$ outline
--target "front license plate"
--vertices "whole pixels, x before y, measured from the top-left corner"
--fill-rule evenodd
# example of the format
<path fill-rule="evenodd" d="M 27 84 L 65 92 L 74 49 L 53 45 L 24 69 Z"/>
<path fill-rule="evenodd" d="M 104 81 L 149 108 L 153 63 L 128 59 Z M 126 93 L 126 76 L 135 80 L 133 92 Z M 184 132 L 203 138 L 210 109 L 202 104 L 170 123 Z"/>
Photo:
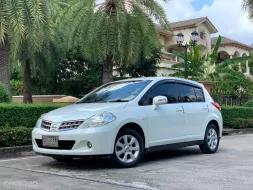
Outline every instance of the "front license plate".
<path fill-rule="evenodd" d="M 59 147 L 58 142 L 58 137 L 56 136 L 42 136 L 42 143 L 43 147 Z"/>

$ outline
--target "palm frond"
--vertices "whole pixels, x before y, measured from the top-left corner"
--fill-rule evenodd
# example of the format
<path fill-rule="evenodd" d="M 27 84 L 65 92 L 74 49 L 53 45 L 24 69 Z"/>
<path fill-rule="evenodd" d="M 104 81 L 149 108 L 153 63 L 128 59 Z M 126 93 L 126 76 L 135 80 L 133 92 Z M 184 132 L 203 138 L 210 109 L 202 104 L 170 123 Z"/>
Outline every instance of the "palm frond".
<path fill-rule="evenodd" d="M 231 59 L 226 60 L 217 65 L 216 68 L 218 70 L 222 70 L 220 69 L 227 68 L 229 66 L 233 66 L 233 65 L 248 61 L 250 58 L 250 56 L 247 56 L 243 57 L 239 57 Z"/>
<path fill-rule="evenodd" d="M 178 58 L 185 59 L 185 53 L 181 52 L 178 52 L 173 50 L 172 54 L 174 55 L 172 56 L 180 57 Z"/>
<path fill-rule="evenodd" d="M 179 63 L 174 64 L 170 67 L 175 68 L 180 68 L 180 69 L 184 68 L 185 64 L 186 63 L 181 62 Z"/>
<path fill-rule="evenodd" d="M 81 47 L 86 58 L 95 62 L 95 60 L 100 60 L 104 58 L 108 55 L 112 56 L 114 61 L 125 62 L 134 62 L 139 59 L 140 54 L 149 55 L 154 47 L 158 47 L 160 43 L 155 25 L 153 19 L 160 21 L 164 25 L 168 25 L 167 18 L 163 10 L 157 1 L 137 0 L 131 1 L 131 11 L 124 8 L 124 0 L 112 1 L 105 1 L 102 5 L 94 6 L 95 2 L 94 0 L 81 1 L 77 0 L 71 0 L 63 11 L 64 13 L 62 18 L 65 23 L 70 23 L 65 27 L 70 29 L 70 34 L 68 37 L 68 47 L 70 48 L 74 46 L 78 43 Z"/>
<path fill-rule="evenodd" d="M 210 65 L 214 65 L 216 62 L 218 57 L 218 53 L 222 39 L 222 38 L 223 37 L 219 36 L 216 43 L 212 53 L 210 56 Z"/>
<path fill-rule="evenodd" d="M 6 39 L 7 32 L 8 28 L 8 19 L 6 3 L 7 0 L 0 0 L 0 45 L 4 43 L 5 43 Z"/>
<path fill-rule="evenodd" d="M 253 0 L 243 0 L 243 6 L 244 10 L 248 13 L 248 17 L 252 20 L 253 20 Z"/>

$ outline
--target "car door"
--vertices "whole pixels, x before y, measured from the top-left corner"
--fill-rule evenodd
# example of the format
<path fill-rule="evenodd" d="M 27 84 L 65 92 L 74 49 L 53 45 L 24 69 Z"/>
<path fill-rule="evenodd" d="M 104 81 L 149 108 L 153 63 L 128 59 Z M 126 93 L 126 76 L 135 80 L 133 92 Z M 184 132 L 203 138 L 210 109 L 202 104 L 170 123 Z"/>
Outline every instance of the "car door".
<path fill-rule="evenodd" d="M 178 89 L 183 107 L 185 115 L 185 140 L 188 141 L 200 140 L 202 136 L 200 136 L 203 131 L 206 119 L 208 116 L 208 107 L 204 97 L 203 89 L 194 85 L 183 83 L 177 82 L 176 86 Z"/>
<path fill-rule="evenodd" d="M 179 101 L 179 95 L 175 87 L 175 82 L 171 81 L 165 81 L 158 83 L 151 88 L 144 96 L 141 103 L 145 108 L 146 114 L 147 115 L 148 131 L 149 146 L 156 146 L 174 143 L 183 142 L 184 120 L 184 114 L 183 110 L 182 105 Z M 168 100 L 168 103 L 163 105 L 159 105 L 157 110 L 152 107 L 153 98 L 157 96 L 166 96 Z"/>

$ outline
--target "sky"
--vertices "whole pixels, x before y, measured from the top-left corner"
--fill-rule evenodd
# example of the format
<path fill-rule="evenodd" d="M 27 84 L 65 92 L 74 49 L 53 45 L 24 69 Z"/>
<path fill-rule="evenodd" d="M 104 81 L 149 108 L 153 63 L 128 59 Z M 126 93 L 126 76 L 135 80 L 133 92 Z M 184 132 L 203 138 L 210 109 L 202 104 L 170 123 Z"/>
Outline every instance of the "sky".
<path fill-rule="evenodd" d="M 243 10 L 242 5 L 243 0 L 170 0 L 166 3 L 162 4 L 166 12 L 169 21 L 172 22 L 194 18 L 203 17 L 207 16 L 214 25 L 218 30 L 219 32 L 213 36 L 221 35 L 241 42 L 249 45 L 253 44 L 253 22 L 250 21 L 246 12 Z"/>

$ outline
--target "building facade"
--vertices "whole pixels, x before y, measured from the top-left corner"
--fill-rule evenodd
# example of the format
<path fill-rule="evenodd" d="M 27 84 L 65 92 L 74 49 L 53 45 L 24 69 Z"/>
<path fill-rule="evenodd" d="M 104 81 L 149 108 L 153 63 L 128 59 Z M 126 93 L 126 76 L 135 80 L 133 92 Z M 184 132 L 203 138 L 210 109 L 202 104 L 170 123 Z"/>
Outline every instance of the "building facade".
<path fill-rule="evenodd" d="M 199 38 L 197 43 L 199 46 L 201 55 L 205 55 L 207 53 L 211 53 L 217 41 L 217 37 L 213 37 L 211 36 L 219 31 L 216 28 L 206 16 L 199 18 L 188 20 L 171 23 L 172 32 L 167 32 L 158 26 L 157 26 L 160 36 L 160 40 L 164 47 L 163 50 L 163 59 L 159 65 L 159 69 L 157 75 L 160 76 L 168 76 L 176 71 L 171 67 L 174 64 L 183 61 L 178 58 L 172 55 L 173 50 L 181 52 L 185 50 L 177 45 L 177 35 L 181 31 L 184 35 L 184 43 L 188 43 L 191 39 L 191 34 L 195 29 L 199 34 Z M 218 63 L 224 60 L 236 57 L 248 56 L 253 49 L 252 47 L 247 45 L 225 37 L 223 35 L 221 45 L 219 51 L 219 58 Z M 249 75 L 249 70 L 248 63 L 246 63 L 246 74 Z"/>

